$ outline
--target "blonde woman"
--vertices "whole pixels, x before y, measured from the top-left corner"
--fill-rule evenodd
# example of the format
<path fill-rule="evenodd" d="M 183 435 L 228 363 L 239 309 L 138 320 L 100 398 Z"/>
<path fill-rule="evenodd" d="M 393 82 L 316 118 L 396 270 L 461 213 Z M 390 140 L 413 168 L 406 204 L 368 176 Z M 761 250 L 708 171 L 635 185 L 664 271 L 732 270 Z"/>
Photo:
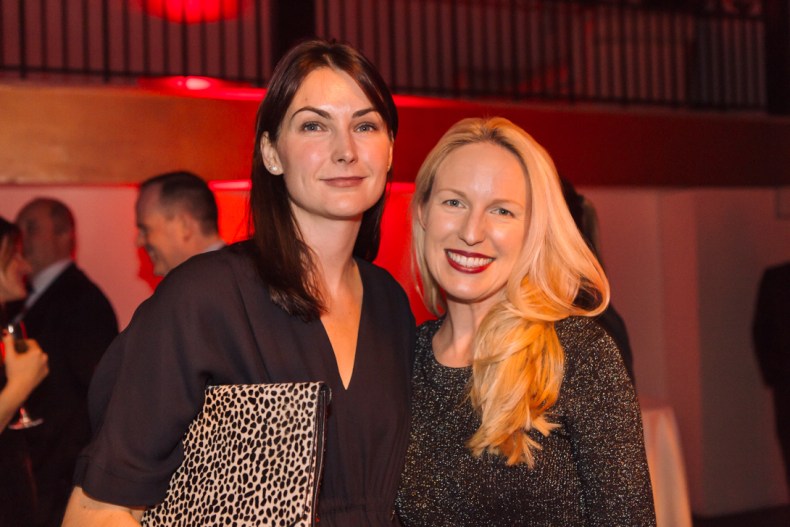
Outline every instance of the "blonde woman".
<path fill-rule="evenodd" d="M 426 303 L 439 318 L 420 326 L 414 367 L 411 436 L 396 508 L 405 526 L 643 526 L 656 524 L 646 462 L 639 409 L 635 394 L 614 342 L 593 319 L 609 302 L 609 286 L 603 271 L 578 232 L 564 202 L 556 171 L 548 154 L 526 132 L 504 118 L 466 119 L 453 126 L 432 150 L 418 174 L 412 205 L 414 249 Z"/>

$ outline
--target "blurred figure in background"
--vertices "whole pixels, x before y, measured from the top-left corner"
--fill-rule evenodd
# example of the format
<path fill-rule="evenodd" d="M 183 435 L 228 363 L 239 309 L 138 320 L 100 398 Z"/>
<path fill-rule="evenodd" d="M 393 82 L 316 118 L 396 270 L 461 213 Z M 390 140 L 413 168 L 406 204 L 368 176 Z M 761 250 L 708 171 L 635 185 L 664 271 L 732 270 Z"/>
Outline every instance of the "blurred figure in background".
<path fill-rule="evenodd" d="M 31 338 L 36 339 L 49 356 L 50 374 L 33 392 L 25 405 L 30 413 L 45 420 L 42 425 L 24 431 L 28 443 L 38 495 L 36 524 L 40 526 L 60 526 L 71 487 L 71 481 L 77 456 L 91 436 L 87 405 L 87 390 L 94 369 L 109 344 L 119 331 L 113 308 L 104 294 L 75 264 L 76 235 L 74 217 L 68 207 L 56 199 L 36 198 L 23 207 L 16 218 L 22 234 L 23 254 L 30 264 L 31 270 L 28 280 L 31 290 L 20 316 Z"/>
<path fill-rule="evenodd" d="M 561 177 L 560 179 L 563 195 L 572 217 L 582 236 L 600 263 L 598 219 L 595 209 L 591 202 L 582 195 L 578 193 L 570 181 Z M 598 321 L 616 343 L 631 381 L 635 384 L 633 357 L 629 338 L 625 323 L 610 301 L 606 309 L 597 317 Z"/>
<path fill-rule="evenodd" d="M 28 527 L 33 525 L 33 517 L 35 509 L 35 488 L 23 431 L 7 428 L 31 392 L 47 375 L 47 358 L 34 340 L 27 340 L 25 344 L 27 350 L 23 353 L 16 353 L 12 336 L 4 331 L 10 321 L 5 308 L 9 302 L 23 299 L 27 294 L 23 278 L 31 270 L 21 253 L 21 240 L 18 227 L 0 217 L 0 333 L 3 337 L 0 349 L 0 433 L 0 526 Z"/>
<path fill-rule="evenodd" d="M 776 428 L 784 459 L 787 483 L 790 489 L 790 261 L 785 263 L 766 269 L 760 282 L 753 324 L 753 340 L 761 373 L 765 384 L 772 389 L 773 394 Z"/>
<path fill-rule="evenodd" d="M 137 245 L 144 248 L 152 262 L 154 275 L 163 276 L 175 267 L 194 255 L 218 249 L 225 245 L 218 233 L 218 210 L 215 197 L 205 181 L 193 173 L 184 171 L 167 172 L 142 182 L 136 206 L 136 221 L 138 230 Z"/>

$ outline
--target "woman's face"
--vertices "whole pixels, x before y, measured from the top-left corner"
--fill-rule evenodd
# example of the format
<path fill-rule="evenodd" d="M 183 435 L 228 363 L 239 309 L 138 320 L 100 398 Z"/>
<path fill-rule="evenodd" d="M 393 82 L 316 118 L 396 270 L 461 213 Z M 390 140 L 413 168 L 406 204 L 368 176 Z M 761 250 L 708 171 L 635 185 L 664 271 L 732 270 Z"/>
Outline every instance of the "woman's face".
<path fill-rule="evenodd" d="M 346 73 L 329 68 L 320 68 L 309 73 L 296 93 L 284 117 L 276 144 L 270 143 L 266 135 L 261 141 L 263 159 L 271 173 L 283 175 L 297 221 L 304 227 L 306 222 L 321 218 L 337 220 L 359 220 L 364 212 L 375 204 L 383 193 L 392 156 L 392 141 L 385 122 L 354 80 Z"/>
<path fill-rule="evenodd" d="M 425 231 L 425 258 L 428 270 L 445 294 L 448 302 L 471 304 L 499 301 L 523 246 L 528 228 L 529 199 L 526 178 L 519 160 L 511 153 L 502 147 L 488 143 L 475 143 L 458 148 L 448 155 L 439 165 L 429 198 L 419 211 L 420 222 Z"/>
<path fill-rule="evenodd" d="M 31 270 L 30 266 L 22 255 L 21 246 L 18 245 L 12 249 L 12 253 L 9 261 L 5 267 L 0 269 L 0 301 L 7 302 L 22 299 L 27 295 L 24 278 Z"/>

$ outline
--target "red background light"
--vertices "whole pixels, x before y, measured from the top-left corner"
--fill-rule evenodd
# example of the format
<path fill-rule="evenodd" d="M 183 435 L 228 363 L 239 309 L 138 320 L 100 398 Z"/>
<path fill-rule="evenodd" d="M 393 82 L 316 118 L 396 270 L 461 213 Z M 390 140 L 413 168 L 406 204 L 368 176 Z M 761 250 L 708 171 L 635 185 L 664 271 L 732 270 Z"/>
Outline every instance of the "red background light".
<path fill-rule="evenodd" d="M 213 22 L 223 19 L 235 18 L 249 6 L 251 0 L 133 0 L 134 3 L 149 14 L 174 22 L 180 22 L 195 23 L 203 21 L 208 22 Z"/>

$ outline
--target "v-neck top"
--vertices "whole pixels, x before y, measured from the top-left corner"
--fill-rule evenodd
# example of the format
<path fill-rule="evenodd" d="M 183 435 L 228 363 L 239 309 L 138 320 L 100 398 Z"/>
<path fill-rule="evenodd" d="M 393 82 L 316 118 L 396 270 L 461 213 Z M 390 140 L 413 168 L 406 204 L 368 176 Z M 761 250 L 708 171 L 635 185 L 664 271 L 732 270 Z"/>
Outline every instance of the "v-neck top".
<path fill-rule="evenodd" d="M 74 481 L 95 499 L 126 506 L 151 506 L 164 497 L 170 477 L 183 459 L 181 439 L 202 405 L 206 385 L 281 382 L 324 381 L 331 389 L 324 472 L 320 489 L 318 512 L 322 526 L 392 525 L 394 501 L 408 438 L 411 361 L 414 338 L 414 320 L 404 291 L 386 271 L 362 260 L 357 261 L 363 285 L 363 300 L 353 374 L 347 388 L 343 386 L 331 344 L 320 320 L 306 322 L 289 314 L 271 302 L 268 291 L 254 268 L 249 241 L 211 253 L 196 256 L 169 273 L 152 296 L 139 307 L 126 330 L 111 345 L 96 372 L 90 389 L 90 406 L 94 437 L 79 459 Z"/>

